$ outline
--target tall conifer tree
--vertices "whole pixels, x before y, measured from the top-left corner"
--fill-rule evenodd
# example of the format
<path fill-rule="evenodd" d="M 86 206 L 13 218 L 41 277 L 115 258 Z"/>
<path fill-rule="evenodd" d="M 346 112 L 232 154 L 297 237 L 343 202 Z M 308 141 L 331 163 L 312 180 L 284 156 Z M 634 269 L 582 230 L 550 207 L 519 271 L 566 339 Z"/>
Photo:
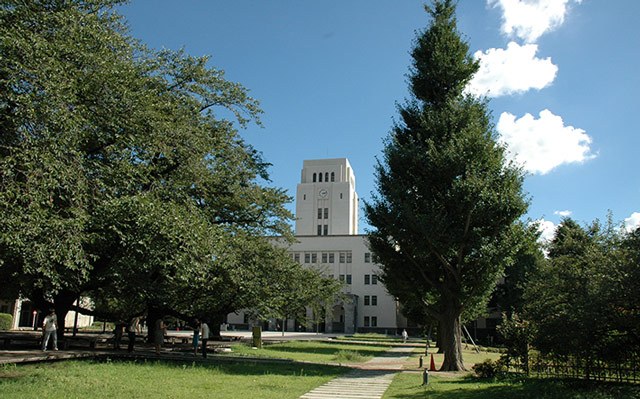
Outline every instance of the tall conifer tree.
<path fill-rule="evenodd" d="M 441 370 L 464 370 L 461 349 L 462 317 L 483 306 L 514 249 L 515 223 L 526 210 L 527 202 L 522 190 L 523 174 L 520 169 L 506 162 L 503 147 L 499 144 L 485 101 L 465 93 L 465 88 L 479 66 L 469 54 L 469 47 L 457 30 L 454 1 L 442 0 L 424 7 L 433 19 L 427 29 L 416 38 L 412 54 L 413 60 L 408 79 L 411 95 L 404 105 L 398 107 L 400 117 L 386 139 L 382 157 L 377 166 L 377 186 L 371 202 L 365 205 L 366 217 L 373 228 L 369 233 L 371 250 L 378 256 L 381 266 L 381 277 L 391 294 L 403 299 L 410 291 L 427 314 L 438 321 L 445 358 Z"/>

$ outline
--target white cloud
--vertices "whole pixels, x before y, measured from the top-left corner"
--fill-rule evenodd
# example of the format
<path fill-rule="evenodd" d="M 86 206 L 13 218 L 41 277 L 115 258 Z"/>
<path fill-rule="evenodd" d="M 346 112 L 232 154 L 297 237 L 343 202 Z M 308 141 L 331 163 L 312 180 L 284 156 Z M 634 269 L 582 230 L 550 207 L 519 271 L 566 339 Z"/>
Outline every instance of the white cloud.
<path fill-rule="evenodd" d="M 554 214 L 557 215 L 564 217 L 570 216 L 573 213 L 570 211 L 567 210 L 563 211 L 554 211 Z"/>
<path fill-rule="evenodd" d="M 555 235 L 556 230 L 558 227 L 558 225 L 555 225 L 553 222 L 544 220 L 545 219 L 540 219 L 530 223 L 537 225 L 538 229 L 541 233 L 540 238 L 539 236 L 538 242 L 544 243 L 548 243 L 552 241 Z"/>
<path fill-rule="evenodd" d="M 535 57 L 539 46 L 532 44 L 521 46 L 514 42 L 510 42 L 506 49 L 489 48 L 486 52 L 478 51 L 473 56 L 480 61 L 480 67 L 468 86 L 468 90 L 473 94 L 494 97 L 526 92 L 531 89 L 541 89 L 548 86 L 554 81 L 558 67 L 552 63 L 550 57 L 542 59 Z"/>
<path fill-rule="evenodd" d="M 509 36 L 516 36 L 528 43 L 533 43 L 542 35 L 557 28 L 562 25 L 567 10 L 567 6 L 569 2 L 580 3 L 582 0 L 487 0 L 488 4 L 502 9 L 503 13 L 503 23 L 501 29 L 503 33 Z"/>
<path fill-rule="evenodd" d="M 521 118 L 516 120 L 515 116 L 507 112 L 503 112 L 500 117 L 496 129 L 501 134 L 500 140 L 507 145 L 507 157 L 521 165 L 528 171 L 532 173 L 546 174 L 557 166 L 568 163 L 579 163 L 594 157 L 590 152 L 591 138 L 581 129 L 570 126 L 565 126 L 562 118 L 545 109 L 539 113 L 539 119 L 535 119 L 531 114 L 527 113 Z"/>
<path fill-rule="evenodd" d="M 640 227 L 640 212 L 634 212 L 630 217 L 625 219 L 624 223 L 624 227 L 627 232 L 631 232 L 635 230 L 636 228 Z"/>

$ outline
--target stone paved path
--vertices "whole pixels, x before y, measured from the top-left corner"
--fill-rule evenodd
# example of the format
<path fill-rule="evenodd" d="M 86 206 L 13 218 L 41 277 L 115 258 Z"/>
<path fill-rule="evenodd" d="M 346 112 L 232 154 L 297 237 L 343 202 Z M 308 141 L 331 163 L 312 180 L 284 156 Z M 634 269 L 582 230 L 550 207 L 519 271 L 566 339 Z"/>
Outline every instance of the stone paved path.
<path fill-rule="evenodd" d="M 377 399 L 381 398 L 391 382 L 395 374 L 402 369 L 407 356 L 410 354 L 413 348 L 399 347 L 391 349 L 381 356 L 372 359 L 362 365 L 361 368 L 354 370 L 323 385 L 301 396 L 300 398 L 309 399 Z"/>

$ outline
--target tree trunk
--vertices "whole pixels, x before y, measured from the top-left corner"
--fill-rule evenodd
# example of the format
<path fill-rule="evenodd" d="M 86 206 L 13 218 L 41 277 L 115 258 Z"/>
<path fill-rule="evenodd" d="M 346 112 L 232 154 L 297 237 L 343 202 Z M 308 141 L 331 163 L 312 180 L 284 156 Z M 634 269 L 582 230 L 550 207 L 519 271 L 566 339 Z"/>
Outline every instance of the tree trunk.
<path fill-rule="evenodd" d="M 443 317 L 440 321 L 439 336 L 444 354 L 444 361 L 440 371 L 466 371 L 463 361 L 462 354 L 462 344 L 461 340 L 462 334 L 461 314 L 451 305 L 446 307 Z"/>
<path fill-rule="evenodd" d="M 215 340 L 220 340 L 221 338 L 221 330 L 220 326 L 224 321 L 225 314 L 217 314 L 213 316 L 208 324 L 210 329 L 211 338 Z"/>
<path fill-rule="evenodd" d="M 153 343 L 153 339 L 155 332 L 156 321 L 164 316 L 163 312 L 158 309 L 148 305 L 147 312 L 147 343 Z"/>

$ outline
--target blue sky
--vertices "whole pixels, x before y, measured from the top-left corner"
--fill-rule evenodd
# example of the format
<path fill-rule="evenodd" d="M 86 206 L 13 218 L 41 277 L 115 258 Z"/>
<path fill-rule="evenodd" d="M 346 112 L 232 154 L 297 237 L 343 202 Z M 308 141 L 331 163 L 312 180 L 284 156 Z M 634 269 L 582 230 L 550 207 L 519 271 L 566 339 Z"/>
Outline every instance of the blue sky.
<path fill-rule="evenodd" d="M 226 71 L 226 79 L 242 83 L 261 104 L 263 128 L 253 125 L 240 133 L 274 165 L 270 169 L 273 185 L 286 188 L 293 197 L 304 159 L 348 157 L 356 175 L 356 188 L 361 199 L 368 200 L 375 184 L 374 165 L 397 113 L 396 108 L 408 95 L 405 75 L 411 60 L 409 54 L 416 31 L 425 28 L 429 21 L 422 1 L 352 0 L 305 1 L 301 0 L 226 0 L 134 0 L 118 9 L 128 20 L 132 35 L 154 48 L 184 49 L 193 56 L 211 55 L 210 65 Z M 514 160 L 522 164 L 528 172 L 524 187 L 532 201 L 526 218 L 539 221 L 549 235 L 565 214 L 583 223 L 606 218 L 609 209 L 616 220 L 630 227 L 640 225 L 640 175 L 637 165 L 640 154 L 640 101 L 636 92 L 640 86 L 640 0 L 459 0 L 457 12 L 459 30 L 467 38 L 471 52 L 480 59 L 481 69 L 468 90 L 488 95 L 497 130 Z M 368 227 L 361 219 L 360 232 Z"/>

